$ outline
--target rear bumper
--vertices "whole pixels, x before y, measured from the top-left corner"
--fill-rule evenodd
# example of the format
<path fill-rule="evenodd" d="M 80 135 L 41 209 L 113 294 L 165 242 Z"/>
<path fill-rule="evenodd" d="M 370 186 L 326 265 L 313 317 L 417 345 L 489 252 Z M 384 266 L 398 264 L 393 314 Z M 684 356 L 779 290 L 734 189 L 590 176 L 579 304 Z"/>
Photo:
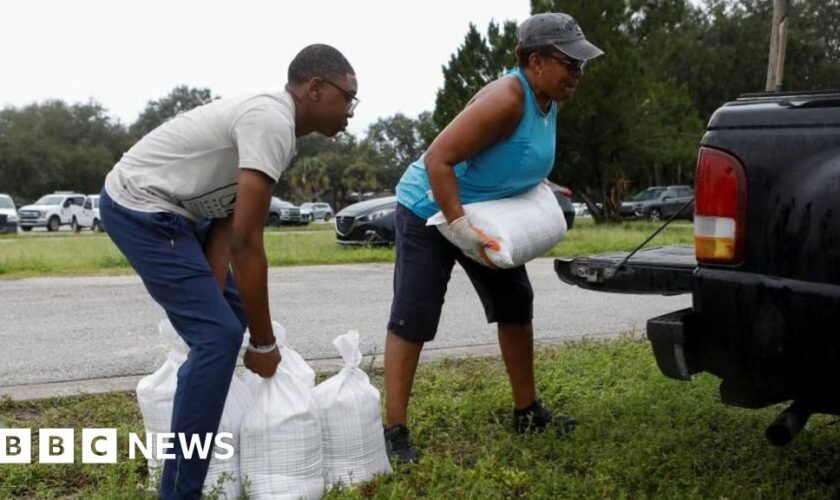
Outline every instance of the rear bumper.
<path fill-rule="evenodd" d="M 659 369 L 669 377 L 686 380 L 694 373 L 705 370 L 722 378 L 721 393 L 723 401 L 733 405 L 755 408 L 793 399 L 808 402 L 812 406 L 835 414 L 840 408 L 840 394 L 831 388 L 840 377 L 840 336 L 837 332 L 837 325 L 840 320 L 840 286 L 800 281 L 729 270 L 701 268 L 694 274 L 693 308 L 649 320 L 647 329 Z"/>
<path fill-rule="evenodd" d="M 697 349 L 693 349 L 693 343 L 696 339 L 696 316 L 692 308 L 688 308 L 648 320 L 647 325 L 647 336 L 652 345 L 655 358 L 660 371 L 668 377 L 680 380 L 690 380 L 691 375 L 700 371 Z"/>

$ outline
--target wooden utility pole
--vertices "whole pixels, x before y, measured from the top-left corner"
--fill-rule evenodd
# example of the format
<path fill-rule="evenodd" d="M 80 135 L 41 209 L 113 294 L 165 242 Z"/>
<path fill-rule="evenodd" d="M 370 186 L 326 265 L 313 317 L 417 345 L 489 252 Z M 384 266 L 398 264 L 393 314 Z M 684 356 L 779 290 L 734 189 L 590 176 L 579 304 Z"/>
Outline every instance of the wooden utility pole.
<path fill-rule="evenodd" d="M 771 32 L 769 60 L 766 87 L 766 91 L 780 91 L 782 86 L 785 56 L 785 51 L 787 43 L 788 23 L 788 17 L 791 0 L 772 0 L 774 9 Z"/>

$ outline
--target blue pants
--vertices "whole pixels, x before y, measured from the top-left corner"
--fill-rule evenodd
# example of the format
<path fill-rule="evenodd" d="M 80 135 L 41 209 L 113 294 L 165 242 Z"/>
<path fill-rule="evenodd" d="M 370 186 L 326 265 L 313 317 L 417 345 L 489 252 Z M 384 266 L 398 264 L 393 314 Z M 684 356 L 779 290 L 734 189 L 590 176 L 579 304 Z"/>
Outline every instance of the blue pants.
<path fill-rule="evenodd" d="M 225 291 L 220 290 L 203 251 L 203 243 L 208 224 L 197 224 L 182 216 L 167 212 L 147 213 L 128 209 L 113 201 L 103 188 L 100 200 L 101 217 L 107 233 L 141 278 L 150 295 L 164 310 L 178 333 L 190 347 L 190 354 L 179 370 L 171 427 L 171 432 L 199 435 L 203 441 L 207 433 L 217 432 L 245 329 L 247 325 L 240 299 L 230 274 Z M 166 499 L 200 498 L 210 460 L 185 459 L 176 438 L 175 460 L 165 460 L 159 498 Z"/>

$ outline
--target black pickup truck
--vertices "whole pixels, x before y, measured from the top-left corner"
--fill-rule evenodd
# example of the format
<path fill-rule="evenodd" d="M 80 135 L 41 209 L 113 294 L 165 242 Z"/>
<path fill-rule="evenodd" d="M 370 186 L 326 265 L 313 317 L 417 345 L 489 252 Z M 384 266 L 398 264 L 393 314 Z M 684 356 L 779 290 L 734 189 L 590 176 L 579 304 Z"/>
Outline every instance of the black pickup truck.
<path fill-rule="evenodd" d="M 840 185 L 840 91 L 827 92 L 749 94 L 720 107 L 711 118 L 700 146 L 695 177 L 695 246 L 691 247 L 660 247 L 640 251 L 624 262 L 628 254 L 615 254 L 556 260 L 555 271 L 564 282 L 603 292 L 662 294 L 692 293 L 692 307 L 648 320 L 647 331 L 659 369 L 668 377 L 685 380 L 702 370 L 721 378 L 720 395 L 725 403 L 748 408 L 758 408 L 789 401 L 793 403 L 767 429 L 766 435 L 774 445 L 783 446 L 792 440 L 813 413 L 840 414 Z"/>

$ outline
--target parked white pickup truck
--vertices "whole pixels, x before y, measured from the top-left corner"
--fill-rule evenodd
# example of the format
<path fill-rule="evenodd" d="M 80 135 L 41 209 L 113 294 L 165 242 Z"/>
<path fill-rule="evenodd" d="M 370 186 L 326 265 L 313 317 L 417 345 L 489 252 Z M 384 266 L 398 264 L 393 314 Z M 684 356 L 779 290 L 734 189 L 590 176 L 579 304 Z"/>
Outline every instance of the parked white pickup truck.
<path fill-rule="evenodd" d="M 23 231 L 29 231 L 34 227 L 46 227 L 48 231 L 56 231 L 63 225 L 71 225 L 75 211 L 74 206 L 79 207 L 83 205 L 85 196 L 77 193 L 59 191 L 42 197 L 33 204 L 24 206 L 18 211 L 20 218 L 20 226 Z"/>
<path fill-rule="evenodd" d="M 95 232 L 99 232 L 103 231 L 104 227 L 101 222 L 99 206 L 99 195 L 89 195 L 85 198 L 83 206 L 74 206 L 73 209 L 74 214 L 71 223 L 71 227 L 77 232 L 84 228 L 88 228 Z"/>

